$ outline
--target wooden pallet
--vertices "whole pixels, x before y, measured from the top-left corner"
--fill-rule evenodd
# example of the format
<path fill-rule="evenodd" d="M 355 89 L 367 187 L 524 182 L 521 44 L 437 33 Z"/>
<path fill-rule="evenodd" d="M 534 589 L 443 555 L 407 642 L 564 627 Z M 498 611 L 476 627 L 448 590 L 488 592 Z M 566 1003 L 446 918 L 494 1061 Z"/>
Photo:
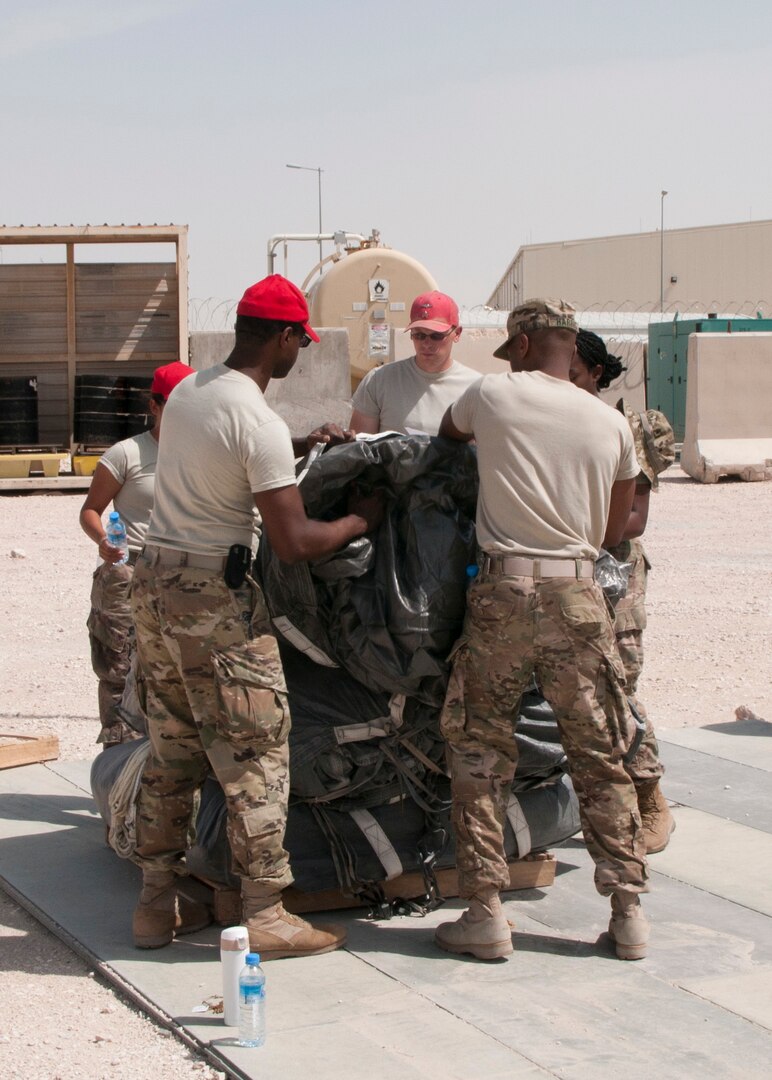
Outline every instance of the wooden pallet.
<path fill-rule="evenodd" d="M 287 910 L 297 914 L 369 906 L 367 902 L 347 896 L 338 890 L 328 890 L 310 893 L 291 888 L 284 890 L 283 901 Z M 509 864 L 511 890 L 543 888 L 553 885 L 556 869 L 556 857 L 548 852 L 533 855 Z M 197 881 L 209 890 L 206 899 L 212 908 L 215 921 L 223 926 L 238 925 L 241 920 L 241 897 L 238 889 L 200 877 Z M 422 895 L 425 891 L 423 876 L 418 873 L 407 873 L 382 884 L 387 899 L 410 898 Z M 436 877 L 441 895 L 446 898 L 458 897 L 457 872 L 455 868 L 437 870 Z"/>
<path fill-rule="evenodd" d="M 55 735 L 33 736 L 0 733 L 0 769 L 8 768 L 58 759 L 59 755 L 59 740 Z"/>

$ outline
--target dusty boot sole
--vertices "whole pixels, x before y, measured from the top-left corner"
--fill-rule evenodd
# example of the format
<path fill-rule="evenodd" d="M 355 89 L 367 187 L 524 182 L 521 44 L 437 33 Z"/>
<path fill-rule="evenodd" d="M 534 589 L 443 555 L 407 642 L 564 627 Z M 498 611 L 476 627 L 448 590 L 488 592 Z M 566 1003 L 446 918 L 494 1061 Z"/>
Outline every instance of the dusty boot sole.
<path fill-rule="evenodd" d="M 671 823 L 669 831 L 664 841 L 656 846 L 652 846 L 646 845 L 646 854 L 654 854 L 663 851 L 668 845 L 674 831 L 675 831 L 676 825 L 675 819 L 671 816 Z"/>
<path fill-rule="evenodd" d="M 611 936 L 615 946 L 615 952 L 618 959 L 631 961 L 643 959 L 647 956 L 648 945 L 627 945 L 618 943 L 612 933 Z"/>
<path fill-rule="evenodd" d="M 435 943 L 446 952 L 461 955 L 471 955 L 478 959 L 485 960 L 490 960 L 502 958 L 511 955 L 514 951 L 511 940 L 484 944 L 476 944 L 470 943 L 458 944 L 445 941 L 440 936 L 435 936 Z"/>
<path fill-rule="evenodd" d="M 614 944 L 616 955 L 618 959 L 631 961 L 643 959 L 647 956 L 648 946 L 648 941 L 641 944 L 630 944 L 618 942 L 610 925 L 608 931 L 609 936 Z"/>
<path fill-rule="evenodd" d="M 174 939 L 174 931 L 171 934 L 150 936 L 147 935 L 139 936 L 135 933 L 133 936 L 134 946 L 139 949 L 159 949 L 171 944 Z"/>

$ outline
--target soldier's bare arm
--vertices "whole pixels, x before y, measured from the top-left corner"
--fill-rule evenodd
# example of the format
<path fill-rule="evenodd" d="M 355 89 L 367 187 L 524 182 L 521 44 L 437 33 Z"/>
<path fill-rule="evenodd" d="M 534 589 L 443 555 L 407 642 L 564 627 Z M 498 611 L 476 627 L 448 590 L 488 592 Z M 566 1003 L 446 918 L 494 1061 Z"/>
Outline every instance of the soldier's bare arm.
<path fill-rule="evenodd" d="M 102 515 L 123 486 L 103 464 L 97 464 L 88 493 L 81 509 L 79 519 L 82 529 L 91 540 L 98 545 L 100 557 L 107 562 L 114 563 L 123 558 L 125 553 L 107 542 Z"/>
<path fill-rule="evenodd" d="M 369 531 L 378 525 L 382 516 L 382 509 L 374 501 L 360 500 L 356 507 L 357 512 L 348 514 L 334 521 L 324 522 L 308 518 L 299 492 L 295 484 L 282 488 L 254 494 L 254 501 L 261 516 L 264 528 L 270 542 L 279 559 L 290 564 L 319 558 L 336 550 L 352 539 Z"/>
<path fill-rule="evenodd" d="M 356 409 L 352 413 L 350 424 L 351 429 L 356 433 L 373 434 L 377 434 L 380 429 L 378 417 L 368 416 Z"/>
<path fill-rule="evenodd" d="M 439 428 L 439 435 L 443 437 L 454 439 L 461 442 L 470 442 L 473 438 L 473 434 L 463 432 L 458 429 L 454 423 L 451 416 L 451 407 L 449 406 L 444 415 Z"/>
<path fill-rule="evenodd" d="M 624 540 L 636 538 L 643 535 L 647 525 L 649 506 L 649 498 L 651 490 L 651 483 L 641 474 L 636 482 L 635 492 L 631 511 L 623 536 Z"/>
<path fill-rule="evenodd" d="M 603 547 L 613 547 L 620 543 L 623 538 L 632 507 L 636 484 L 635 478 L 628 480 L 619 480 L 614 483 L 611 490 L 610 504 L 605 536 L 603 542 Z"/>

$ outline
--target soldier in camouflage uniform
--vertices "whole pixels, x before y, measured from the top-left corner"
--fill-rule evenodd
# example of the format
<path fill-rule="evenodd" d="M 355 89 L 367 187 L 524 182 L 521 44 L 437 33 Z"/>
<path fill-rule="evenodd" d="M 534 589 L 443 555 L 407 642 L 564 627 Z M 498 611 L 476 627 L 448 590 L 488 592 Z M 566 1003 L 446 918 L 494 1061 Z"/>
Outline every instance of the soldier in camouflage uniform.
<path fill-rule="evenodd" d="M 284 910 L 280 893 L 292 880 L 284 839 L 289 787 L 288 737 L 290 718 L 280 659 L 261 591 L 248 572 L 256 540 L 256 507 L 275 553 L 285 562 L 321 558 L 377 524 L 378 506 L 356 499 L 356 512 L 330 522 L 308 520 L 295 480 L 293 443 L 286 425 L 267 405 L 263 394 L 271 378 L 284 378 L 295 363 L 300 348 L 319 338 L 307 324 L 308 312 L 303 294 L 285 278 L 274 274 L 248 289 L 237 308 L 235 347 L 226 361 L 198 374 L 177 389 L 165 412 L 153 512 L 145 545 L 136 566 L 132 595 L 138 647 L 144 677 L 151 752 L 142 780 L 138 807 L 136 859 L 143 871 L 143 886 L 132 924 L 136 946 L 155 949 L 207 922 L 200 905 L 180 906 L 175 881 L 182 874 L 197 793 L 210 769 L 224 788 L 233 868 L 241 878 L 242 912 L 252 948 L 266 959 L 324 953 L 344 943 L 345 931 L 337 926 L 314 927 Z"/>
<path fill-rule="evenodd" d="M 102 562 L 93 575 L 90 614 L 88 620 L 92 665 L 99 681 L 98 698 L 101 729 L 97 741 L 106 746 L 140 738 L 144 727 L 144 717 L 137 701 L 134 632 L 129 595 L 136 559 L 143 544 L 152 509 L 155 472 L 163 411 L 168 396 L 179 381 L 193 372 L 188 365 L 175 362 L 156 369 L 151 385 L 148 408 L 153 421 L 152 429 L 115 444 L 103 454 L 97 466 L 80 513 L 80 524 L 84 531 L 97 545 Z M 120 514 L 127 530 L 128 562 L 121 563 L 122 552 L 108 543 L 102 518 L 111 501 Z"/>
<path fill-rule="evenodd" d="M 660 760 L 655 733 L 646 711 L 637 694 L 637 687 L 643 664 L 643 631 L 646 626 L 645 596 L 649 564 L 641 538 L 647 524 L 650 492 L 658 490 L 658 475 L 675 460 L 675 443 L 672 428 L 664 415 L 656 410 L 637 411 L 620 399 L 616 408 L 624 414 L 630 426 L 640 470 L 630 517 L 621 542 L 609 549 L 613 556 L 631 567 L 626 595 L 615 606 L 614 624 L 617 646 L 625 669 L 627 694 L 645 723 L 645 733 L 639 749 L 626 767 L 635 785 L 644 831 L 647 855 L 665 849 L 676 824 L 659 785 L 665 770 Z M 625 370 L 619 358 L 609 354 L 603 340 L 592 332 L 580 330 L 577 337 L 577 353 L 570 370 L 571 382 L 596 396 Z"/>
<path fill-rule="evenodd" d="M 509 315 L 506 342 L 495 354 L 509 360 L 512 373 L 484 377 L 447 410 L 439 434 L 460 440 L 476 439 L 480 477 L 476 535 L 482 551 L 479 575 L 470 588 L 463 634 L 456 648 L 441 727 L 448 743 L 460 892 L 471 904 L 458 921 L 439 926 L 435 941 L 446 950 L 488 959 L 512 953 L 511 933 L 498 894 L 510 884 L 502 835 L 508 796 L 517 761 L 514 727 L 520 697 L 535 675 L 555 713 L 579 804 L 585 840 L 596 865 L 596 887 L 613 902 L 609 927 L 619 958 L 636 959 L 646 955 L 648 931 L 638 894 L 647 890 L 647 871 L 635 791 L 621 760 L 632 742 L 633 724 L 624 691 L 624 676 L 603 594 L 594 581 L 594 562 L 602 541 L 617 542 L 628 518 L 638 469 L 629 428 L 623 418 L 577 390 L 567 378 L 577 331 L 573 309 L 560 300 L 532 300 Z"/>

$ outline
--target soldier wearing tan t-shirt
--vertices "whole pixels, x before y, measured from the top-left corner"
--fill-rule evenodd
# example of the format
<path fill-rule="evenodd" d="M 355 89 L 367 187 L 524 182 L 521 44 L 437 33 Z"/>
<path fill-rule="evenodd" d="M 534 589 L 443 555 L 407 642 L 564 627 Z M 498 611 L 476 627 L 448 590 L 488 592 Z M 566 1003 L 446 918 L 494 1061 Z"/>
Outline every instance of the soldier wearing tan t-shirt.
<path fill-rule="evenodd" d="M 635 791 L 622 762 L 635 732 L 624 692 L 624 676 L 604 598 L 592 575 L 600 546 L 617 542 L 628 519 L 638 470 L 630 429 L 624 417 L 572 385 L 568 378 L 577 332 L 573 309 L 560 300 L 534 300 L 515 309 L 508 318 L 508 341 L 495 353 L 510 360 L 511 373 L 483 377 L 446 412 L 439 434 L 462 441 L 476 438 L 480 479 L 476 532 L 482 553 L 480 572 L 470 589 L 463 633 L 458 644 L 440 727 L 448 743 L 460 892 L 471 904 L 458 921 L 439 926 L 435 941 L 447 951 L 489 959 L 512 953 L 511 931 L 498 896 L 509 884 L 502 825 L 517 761 L 514 727 L 520 698 L 535 675 L 557 719 L 579 804 L 585 840 L 596 865 L 596 888 L 613 899 L 610 929 L 620 959 L 645 957 L 649 931 L 637 895 L 647 890 L 647 868 Z"/>
<path fill-rule="evenodd" d="M 237 307 L 235 346 L 227 360 L 179 385 L 166 408 L 157 471 L 154 507 L 145 544 L 136 564 L 132 596 L 138 650 L 147 692 L 146 708 L 151 747 L 140 790 L 135 859 L 142 868 L 143 886 L 132 924 L 137 947 L 158 948 L 208 922 L 206 910 L 177 896 L 176 877 L 185 873 L 184 859 L 197 791 L 211 770 L 224 788 L 233 870 L 241 878 L 242 920 L 249 930 L 250 947 L 266 959 L 329 952 L 345 942 L 345 931 L 338 927 L 314 927 L 284 910 L 281 891 L 293 881 L 284 840 L 289 790 L 289 709 L 281 663 L 262 591 L 248 572 L 259 521 L 279 559 L 291 563 L 323 557 L 374 527 L 381 511 L 371 500 L 357 499 L 352 513 L 327 523 L 308 519 L 295 481 L 294 450 L 288 427 L 268 406 L 263 395 L 271 378 L 285 378 L 297 360 L 299 349 L 318 337 L 308 324 L 308 311 L 302 292 L 280 275 L 272 275 L 248 289 Z"/>

